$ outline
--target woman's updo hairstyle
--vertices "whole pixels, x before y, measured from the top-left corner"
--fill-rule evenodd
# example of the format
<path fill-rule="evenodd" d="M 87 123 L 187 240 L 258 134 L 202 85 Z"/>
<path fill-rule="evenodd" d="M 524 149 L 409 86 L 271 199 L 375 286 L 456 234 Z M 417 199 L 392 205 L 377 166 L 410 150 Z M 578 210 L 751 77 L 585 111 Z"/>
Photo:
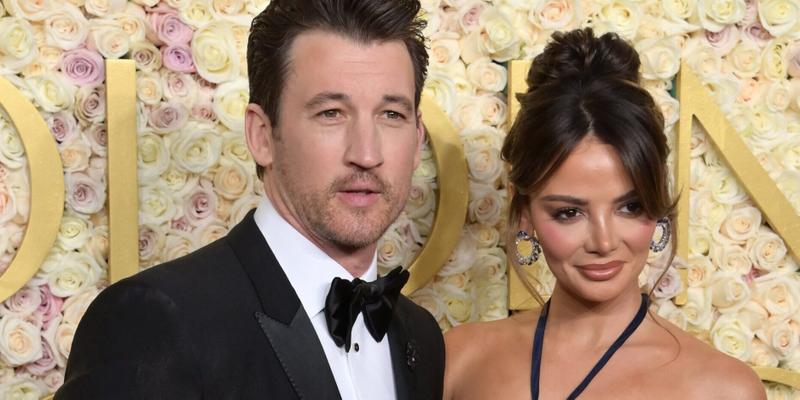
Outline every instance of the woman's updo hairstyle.
<path fill-rule="evenodd" d="M 639 55 L 630 45 L 614 33 L 608 33 L 596 38 L 591 28 L 554 33 L 544 52 L 535 58 L 527 78 L 528 91 L 518 96 L 521 108 L 505 140 L 502 150 L 502 158 L 511 165 L 509 179 L 515 190 L 510 204 L 511 224 L 518 224 L 521 211 L 528 206 L 531 195 L 537 193 L 583 138 L 592 135 L 602 142 L 615 148 L 625 169 L 629 175 L 646 214 L 653 219 L 672 216 L 675 203 L 669 193 L 669 175 L 667 165 L 668 148 L 663 130 L 663 117 L 650 94 L 639 85 Z"/>

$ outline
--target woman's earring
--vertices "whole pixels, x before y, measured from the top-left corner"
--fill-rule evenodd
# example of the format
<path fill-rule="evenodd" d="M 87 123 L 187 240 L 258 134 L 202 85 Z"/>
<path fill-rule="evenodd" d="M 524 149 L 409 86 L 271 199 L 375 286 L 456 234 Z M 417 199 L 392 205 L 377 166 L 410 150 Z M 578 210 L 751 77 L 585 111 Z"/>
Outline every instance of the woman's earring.
<path fill-rule="evenodd" d="M 661 233 L 660 238 L 657 242 L 651 240 L 650 245 L 650 249 L 654 252 L 660 252 L 664 250 L 669 242 L 671 233 L 671 225 L 670 220 L 666 217 L 665 217 L 658 220 L 656 227 L 661 229 Z"/>
<path fill-rule="evenodd" d="M 521 230 L 517 232 L 515 239 L 515 254 L 517 263 L 521 265 L 530 265 L 537 261 L 542 251 L 538 238 L 530 236 L 526 231 Z"/>

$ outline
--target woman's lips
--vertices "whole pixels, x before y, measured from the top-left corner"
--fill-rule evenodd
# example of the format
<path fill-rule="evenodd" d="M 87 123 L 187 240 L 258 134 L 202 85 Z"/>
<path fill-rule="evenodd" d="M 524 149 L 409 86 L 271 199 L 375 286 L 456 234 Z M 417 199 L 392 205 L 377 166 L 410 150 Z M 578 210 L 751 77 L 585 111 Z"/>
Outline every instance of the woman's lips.
<path fill-rule="evenodd" d="M 625 264 L 621 261 L 616 260 L 605 263 L 597 263 L 580 265 L 576 265 L 576 267 L 581 274 L 588 279 L 594 281 L 606 281 L 615 277 L 622 269 Z"/>

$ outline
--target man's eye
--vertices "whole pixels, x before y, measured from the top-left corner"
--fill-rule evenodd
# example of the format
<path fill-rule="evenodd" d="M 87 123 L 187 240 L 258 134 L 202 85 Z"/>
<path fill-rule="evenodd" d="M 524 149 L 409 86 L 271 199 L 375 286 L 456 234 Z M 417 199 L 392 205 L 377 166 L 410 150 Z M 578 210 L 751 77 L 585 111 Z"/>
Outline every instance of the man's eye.
<path fill-rule="evenodd" d="M 338 117 L 341 116 L 341 112 L 339 110 L 333 109 L 331 110 L 325 110 L 320 113 L 321 116 L 328 119 L 333 119 Z"/>
<path fill-rule="evenodd" d="M 404 119 L 405 117 L 404 115 L 400 113 L 395 111 L 394 111 L 389 110 L 385 111 L 385 116 L 389 119 L 395 120 Z"/>

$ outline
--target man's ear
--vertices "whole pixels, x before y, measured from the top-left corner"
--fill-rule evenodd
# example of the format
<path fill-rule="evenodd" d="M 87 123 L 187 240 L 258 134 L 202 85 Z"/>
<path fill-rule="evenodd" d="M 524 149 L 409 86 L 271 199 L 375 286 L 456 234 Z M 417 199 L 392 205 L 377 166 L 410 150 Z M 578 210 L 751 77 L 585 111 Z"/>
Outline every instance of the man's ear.
<path fill-rule="evenodd" d="M 416 112 L 416 128 L 417 146 L 413 165 L 415 170 L 417 168 L 421 160 L 421 153 L 423 145 L 425 138 L 425 128 L 423 123 L 421 110 L 418 109 Z"/>
<path fill-rule="evenodd" d="M 273 156 L 274 142 L 272 125 L 269 118 L 260 106 L 253 103 L 247 105 L 245 113 L 245 123 L 244 127 L 246 140 L 248 148 L 255 162 L 262 167 L 267 168 L 273 163 Z"/>

